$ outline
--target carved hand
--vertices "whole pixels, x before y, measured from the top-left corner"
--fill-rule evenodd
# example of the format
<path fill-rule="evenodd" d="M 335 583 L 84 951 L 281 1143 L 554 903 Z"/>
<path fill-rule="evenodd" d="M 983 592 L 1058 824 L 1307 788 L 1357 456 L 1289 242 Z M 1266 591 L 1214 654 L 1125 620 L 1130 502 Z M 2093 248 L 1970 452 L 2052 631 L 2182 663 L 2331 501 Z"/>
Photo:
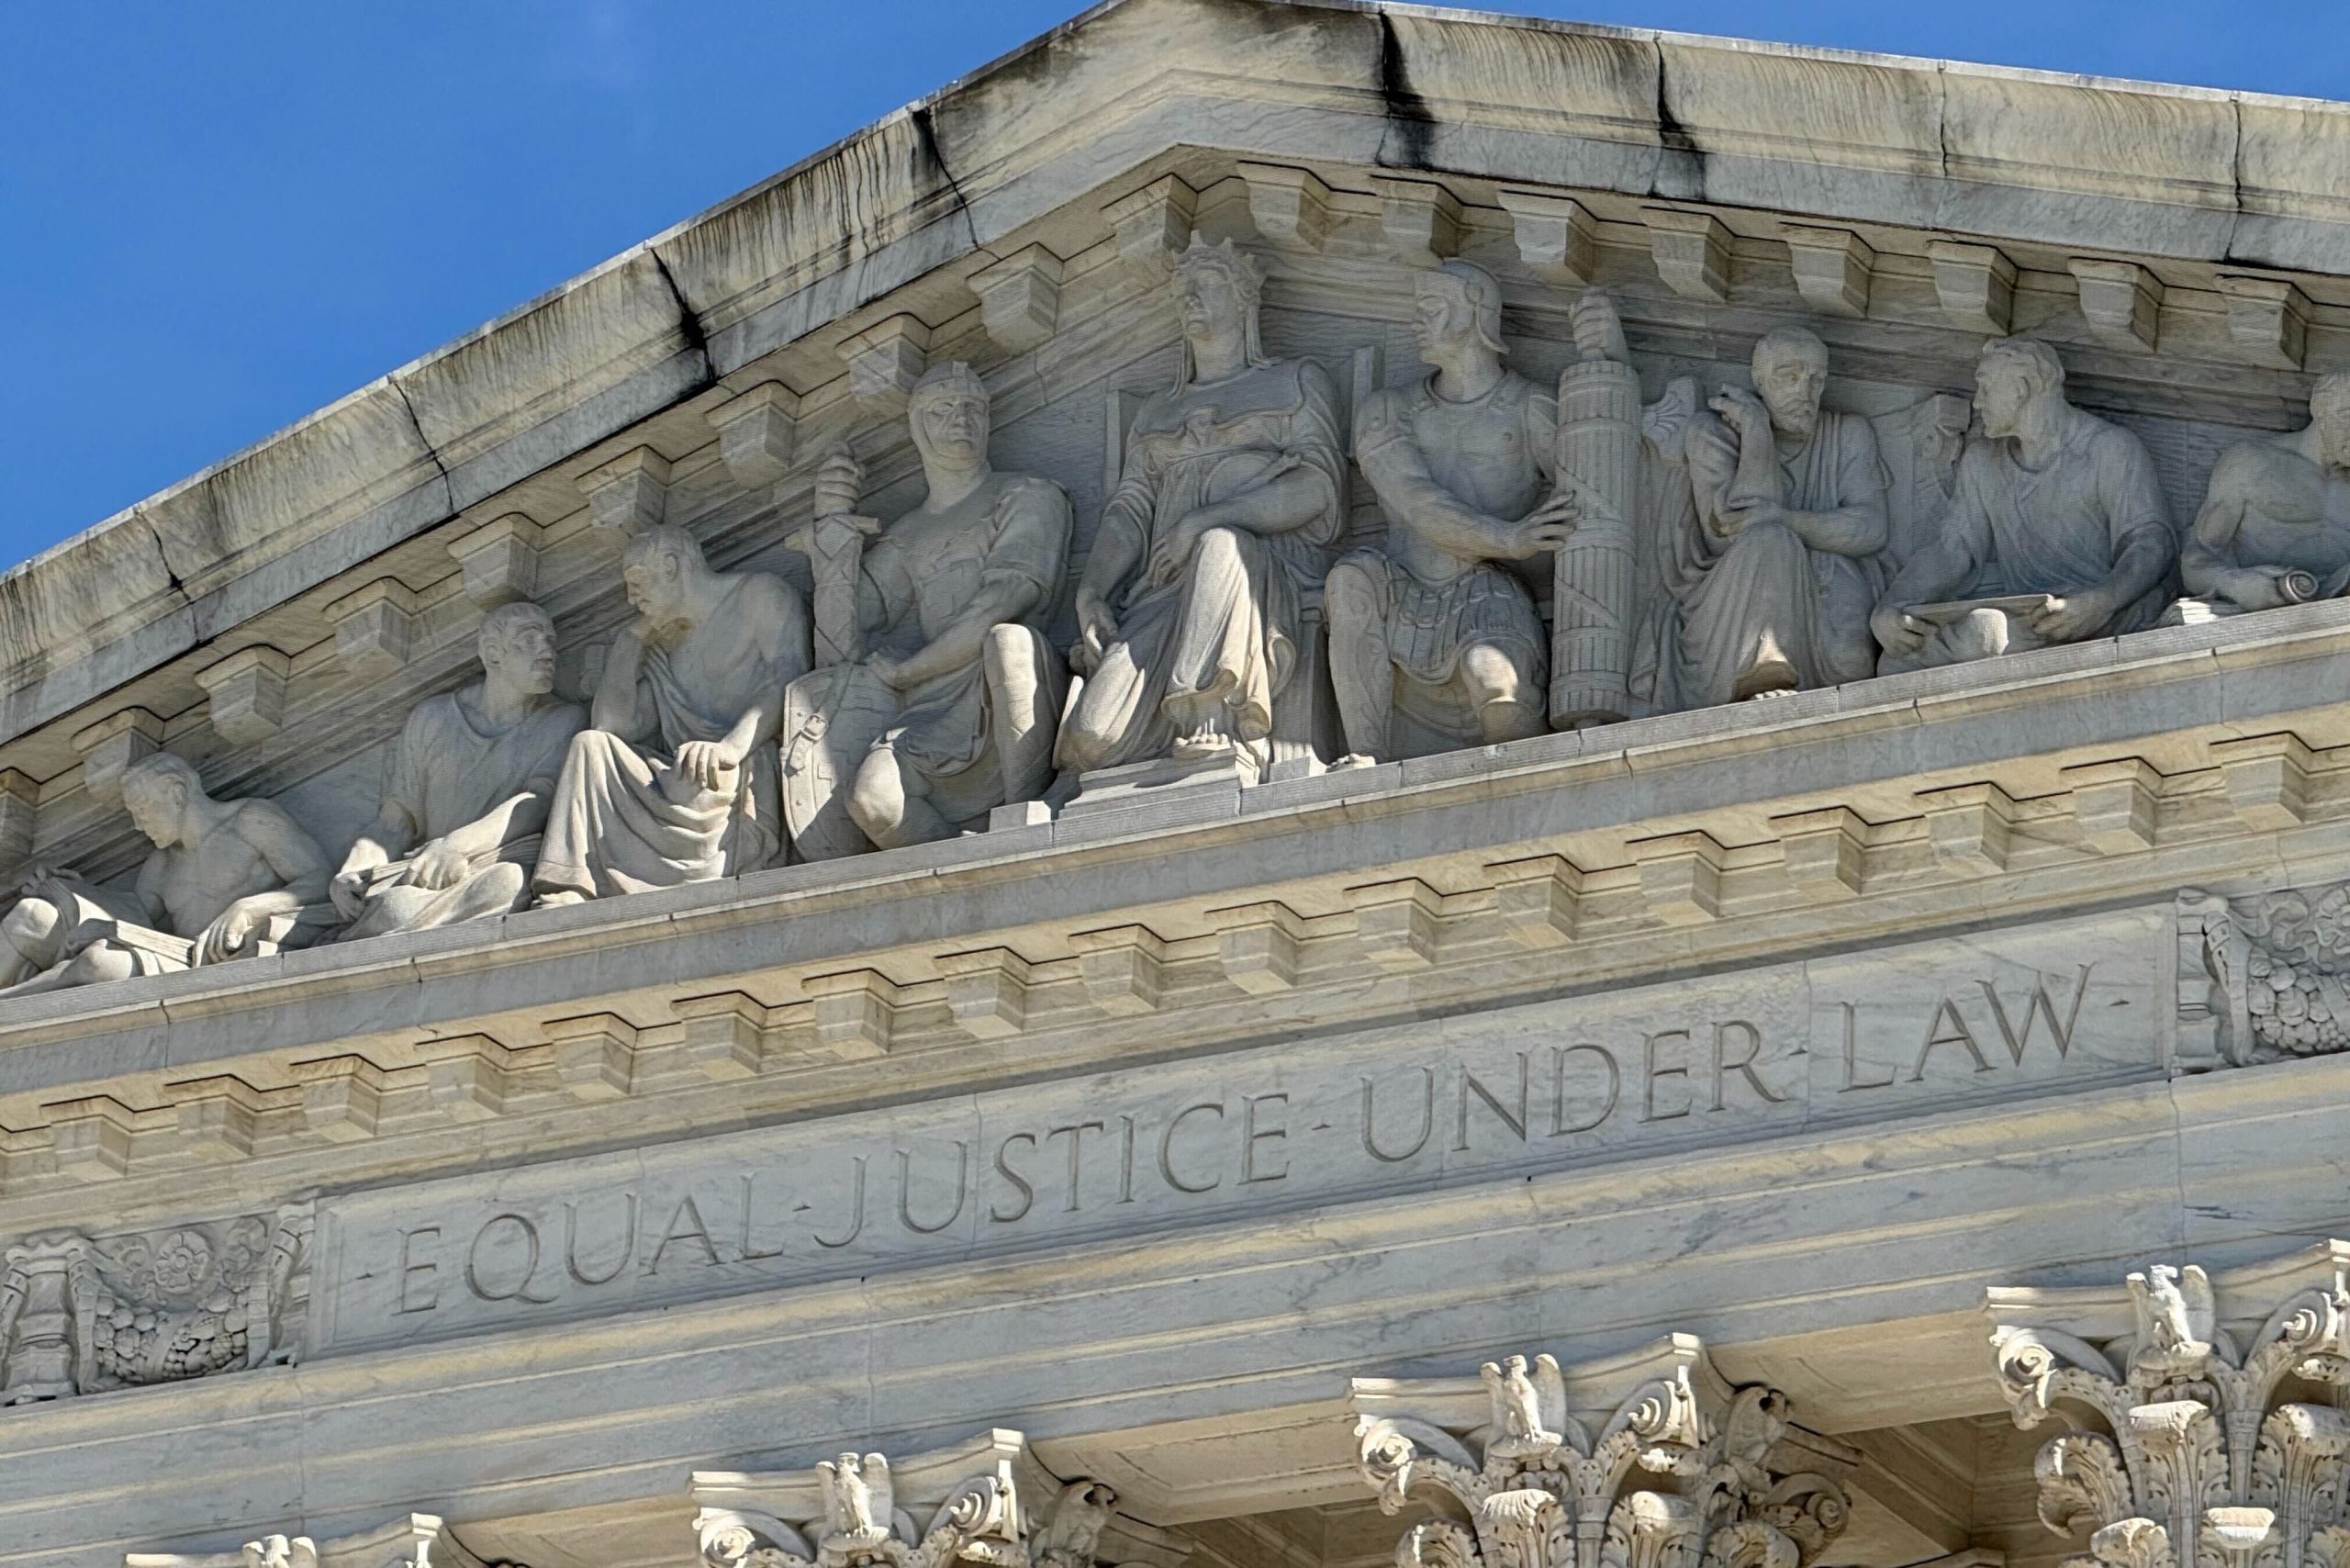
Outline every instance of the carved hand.
<path fill-rule="evenodd" d="M 885 655 L 875 655 L 867 659 L 867 666 L 871 674 L 884 685 L 893 689 L 901 689 L 905 684 L 903 674 L 903 662 Z"/>
<path fill-rule="evenodd" d="M 693 741 L 679 746 L 675 767 L 677 773 L 700 789 L 712 791 L 722 791 L 733 788 L 734 770 L 740 767 L 744 758 L 741 751 L 723 741 Z"/>
<path fill-rule="evenodd" d="M 1871 629 L 1877 641 L 1890 654 L 1904 655 L 1916 652 L 1922 645 L 1930 628 L 1909 615 L 1900 606 L 1886 605 L 1875 610 L 1871 617 Z"/>
<path fill-rule="evenodd" d="M 1580 501 L 1572 493 L 1560 493 L 1552 496 L 1514 526 L 1513 549 L 1516 557 L 1524 558 L 1562 547 L 1575 531 L 1581 514 Z"/>
<path fill-rule="evenodd" d="M 1724 386 L 1710 399 L 1708 406 L 1745 441 L 1758 441 L 1771 435 L 1770 418 L 1767 408 L 1755 394 L 1743 388 Z"/>
<path fill-rule="evenodd" d="M 1725 521 L 1729 524 L 1728 532 L 1734 535 L 1751 527 L 1775 522 L 1784 523 L 1787 516 L 1783 507 L 1774 502 L 1758 502 L 1751 505 L 1731 507 L 1725 510 Z"/>
<path fill-rule="evenodd" d="M 2051 599 L 2046 606 L 2027 613 L 2026 620 L 2037 635 L 2049 642 L 2071 642 L 2098 633 L 2110 622 L 2117 609 L 2109 594 L 2102 588 L 2092 588 Z"/>
<path fill-rule="evenodd" d="M 198 957 L 202 962 L 219 962 L 233 957 L 247 945 L 262 917 L 252 898 L 237 900 L 197 935 L 195 944 Z"/>
<path fill-rule="evenodd" d="M 442 890 L 457 885 L 466 876 L 470 864 L 470 857 L 450 846 L 445 839 L 437 839 L 427 844 L 413 858 L 408 877 L 410 885 L 428 890 Z"/>
<path fill-rule="evenodd" d="M 330 881 L 329 890 L 330 900 L 338 912 L 345 920 L 356 919 L 364 908 L 363 891 L 366 878 L 366 868 L 341 870 Z"/>
<path fill-rule="evenodd" d="M 1619 316 L 1609 296 L 1597 289 L 1585 289 L 1570 309 L 1571 329 L 1578 349 L 1584 358 L 1629 363 L 1628 349 Z"/>
<path fill-rule="evenodd" d="M 1116 622 L 1105 596 L 1081 587 L 1076 597 L 1075 608 L 1080 628 L 1080 640 L 1071 652 L 1071 662 L 1080 674 L 1091 674 L 1118 635 Z"/>

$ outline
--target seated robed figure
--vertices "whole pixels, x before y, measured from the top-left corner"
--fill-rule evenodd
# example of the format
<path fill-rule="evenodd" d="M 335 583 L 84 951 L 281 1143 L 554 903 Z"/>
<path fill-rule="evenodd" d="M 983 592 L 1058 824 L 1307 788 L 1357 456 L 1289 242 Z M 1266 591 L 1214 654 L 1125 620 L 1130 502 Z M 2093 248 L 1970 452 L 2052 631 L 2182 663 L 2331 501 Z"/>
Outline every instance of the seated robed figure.
<path fill-rule="evenodd" d="M 1978 363 L 1975 397 L 1982 434 L 1970 439 L 1959 463 L 1952 502 L 1939 536 L 1903 564 L 1880 599 L 1871 625 L 1883 647 L 1882 674 L 1938 666 L 2143 630 L 2154 624 L 2168 604 L 2177 546 L 2152 460 L 2137 436 L 2066 402 L 2063 363 L 2044 342 L 2010 337 L 1986 344 Z"/>
<path fill-rule="evenodd" d="M 1298 668 L 1304 595 L 1322 583 L 1345 519 L 1346 461 L 1337 391 L 1326 371 L 1311 360 L 1273 360 L 1259 337 L 1260 277 L 1253 262 L 1225 243 L 1210 247 L 1198 235 L 1176 262 L 1173 284 L 1183 335 L 1177 385 L 1145 400 L 1127 436 L 1121 480 L 1107 503 L 1075 597 L 1080 640 L 1072 658 L 1087 679 L 1059 733 L 1056 760 L 1074 773 L 1168 757 L 1211 761 L 1246 751 L 1261 762 L 1269 753 L 1275 701 Z"/>
<path fill-rule="evenodd" d="M 992 807 L 1041 796 L 1051 780 L 1054 729 L 1068 681 L 1064 665 L 1042 630 L 1062 584 L 1070 532 L 1070 505 L 1059 486 L 1039 476 L 995 470 L 990 460 L 990 401 L 985 386 L 966 364 L 935 365 L 911 388 L 907 420 L 926 482 L 923 500 L 887 525 L 862 517 L 822 517 L 794 540 L 807 544 L 818 587 L 820 649 L 833 649 L 824 610 L 835 601 L 856 617 L 846 658 L 795 680 L 787 693 L 783 734 L 784 803 L 797 846 L 807 859 L 928 842 L 984 826 Z M 851 499 L 862 483 L 861 468 L 845 448 L 826 460 L 816 485 L 820 506 Z"/>
<path fill-rule="evenodd" d="M 569 744 L 587 721 L 583 708 L 554 697 L 555 647 L 553 619 L 535 603 L 498 605 L 485 617 L 476 640 L 482 678 L 456 691 L 431 697 L 412 710 L 395 745 L 378 814 L 353 844 L 330 886 L 334 902 L 348 923 L 345 939 L 436 926 L 519 909 L 526 900 L 553 790 Z"/>
<path fill-rule="evenodd" d="M 69 873 L 45 872 L 28 880 L 0 925 L 8 950 L 0 959 L 8 994 L 25 994 L 216 963 L 316 940 L 332 922 L 325 910 L 330 866 L 319 846 L 276 803 L 264 800 L 218 801 L 207 794 L 196 767 L 175 755 L 158 751 L 130 765 L 121 776 L 121 801 L 137 826 L 154 846 L 129 890 L 95 887 Z"/>
<path fill-rule="evenodd" d="M 2321 378 L 2311 396 L 2311 422 L 2299 431 L 2237 443 L 2221 454 L 2181 558 L 2187 593 L 2165 621 L 2191 624 L 2244 612 L 2341 596 L 2350 589 L 2350 372 Z"/>
<path fill-rule="evenodd" d="M 1664 545 L 1663 579 L 1673 612 L 1660 668 L 1673 678 L 1662 694 L 1668 706 L 1706 706 L 1837 684 L 1871 676 L 1877 656 L 1868 621 L 1883 580 L 1875 559 L 1887 540 L 1889 478 L 1867 419 L 1821 407 L 1829 378 L 1829 350 L 1817 336 L 1797 327 L 1767 332 L 1751 353 L 1753 390 L 1726 386 L 1692 420 L 1684 441 L 1693 508 Z"/>
<path fill-rule="evenodd" d="M 792 586 L 770 573 L 714 571 L 690 533 L 663 525 L 633 538 L 623 557 L 623 581 L 636 618 L 615 640 L 592 703 L 589 727 L 572 738 L 553 796 L 533 882 L 541 904 L 557 905 L 733 875 L 766 868 L 783 842 L 774 742 L 785 686 L 810 666 L 811 648 L 807 607 Z"/>
<path fill-rule="evenodd" d="M 1507 564 L 1553 550 L 1572 532 L 1575 503 L 1552 493 L 1557 398 L 1503 364 L 1500 286 L 1491 274 L 1471 263 L 1450 260 L 1416 277 L 1415 325 L 1427 374 L 1408 386 L 1373 392 L 1356 413 L 1353 451 L 1389 524 L 1386 549 L 1351 551 L 1330 571 L 1326 592 L 1332 678 L 1348 749 L 1340 767 L 1536 735 L 1545 731 L 1549 638 L 1527 585 Z"/>

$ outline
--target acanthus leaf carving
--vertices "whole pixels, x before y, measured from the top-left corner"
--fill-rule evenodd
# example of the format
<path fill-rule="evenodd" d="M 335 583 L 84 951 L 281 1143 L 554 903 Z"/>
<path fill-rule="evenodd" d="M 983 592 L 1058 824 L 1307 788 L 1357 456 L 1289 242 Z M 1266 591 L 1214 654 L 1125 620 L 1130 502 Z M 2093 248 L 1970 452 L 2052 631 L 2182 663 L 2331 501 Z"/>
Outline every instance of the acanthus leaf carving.
<path fill-rule="evenodd" d="M 1057 1487 L 1051 1501 L 1033 1516 L 1024 1506 L 1018 1471 L 1035 1479 L 1042 1473 L 1017 1431 L 996 1429 L 953 1448 L 924 1453 L 894 1464 L 881 1452 L 845 1451 L 806 1472 L 767 1474 L 698 1471 L 692 1480 L 699 1554 L 706 1568 L 946 1568 L 966 1562 L 987 1568 L 1100 1568 L 1103 1533 L 1115 1520 L 1116 1492 L 1090 1476 L 1061 1483 L 1046 1473 L 1042 1480 Z"/>
<path fill-rule="evenodd" d="M 2088 1553 L 2066 1560 L 2084 1568 L 2284 1568 L 2328 1562 L 2345 1543 L 2344 1481 L 2350 1479 L 2350 1417 L 2334 1402 L 2350 1369 L 2350 1250 L 2334 1242 L 2308 1267 L 2318 1278 L 2268 1310 L 2252 1332 L 2231 1331 L 2267 1304 L 2251 1292 L 2274 1296 L 2276 1269 L 2252 1270 L 2240 1289 L 2196 1266 L 2156 1265 L 2127 1276 L 2121 1292 L 1998 1290 L 1990 1294 L 1995 1361 L 2012 1417 L 2021 1428 L 2057 1419 L 2073 1428 L 2043 1446 L 2034 1463 L 2041 1520 L 2055 1534 L 2088 1538 Z"/>
<path fill-rule="evenodd" d="M 1849 1451 L 1809 1435 L 1794 1444 L 1785 1395 L 1765 1387 L 1721 1388 L 1695 1339 L 1673 1338 L 1641 1362 L 1565 1369 L 1554 1357 L 1514 1355 L 1482 1366 L 1475 1394 L 1460 1380 L 1400 1383 L 1356 1380 L 1358 1464 L 1391 1514 L 1416 1493 L 1446 1495 L 1467 1514 L 1468 1529 L 1445 1518 L 1414 1525 L 1398 1544 L 1397 1562 L 1407 1568 L 1807 1568 L 1844 1529 L 1849 1507 L 1839 1479 L 1792 1459 L 1796 1451 L 1829 1455 L 1830 1469 L 1852 1463 Z M 1576 1415 L 1580 1406 L 1599 1417 L 1595 1431 Z"/>
<path fill-rule="evenodd" d="M 352 1535 L 319 1540 L 303 1533 L 271 1531 L 246 1542 L 240 1550 L 226 1552 L 134 1551 L 124 1556 L 125 1568 L 522 1568 L 517 1563 L 484 1561 L 457 1540 L 442 1517 L 421 1513 L 406 1513 L 379 1527 Z"/>

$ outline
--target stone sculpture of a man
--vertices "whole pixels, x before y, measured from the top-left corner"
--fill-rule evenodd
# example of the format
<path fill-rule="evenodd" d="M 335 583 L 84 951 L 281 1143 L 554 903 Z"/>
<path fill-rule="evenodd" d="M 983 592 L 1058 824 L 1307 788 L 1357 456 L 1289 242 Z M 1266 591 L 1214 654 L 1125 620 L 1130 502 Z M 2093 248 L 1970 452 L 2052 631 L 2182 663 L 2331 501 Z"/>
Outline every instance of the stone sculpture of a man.
<path fill-rule="evenodd" d="M 315 840 L 275 803 L 265 800 L 216 801 L 207 794 L 195 767 L 176 755 L 158 752 L 135 762 L 121 775 L 122 801 L 137 827 L 155 845 L 129 892 L 94 887 L 66 874 L 36 877 L 0 924 L 8 949 L 9 994 L 24 994 L 207 965 L 299 943 L 302 913 L 328 898 L 329 862 Z"/>
<path fill-rule="evenodd" d="M 2182 554 L 2181 570 L 2188 594 L 2168 619 L 2187 623 L 2340 595 L 2350 588 L 2350 372 L 2322 378 L 2311 394 L 2310 424 L 2300 431 L 2238 443 L 2221 454 Z"/>
<path fill-rule="evenodd" d="M 1387 550 L 1356 550 L 1332 568 L 1326 593 L 1333 680 L 1348 752 L 1339 766 L 1520 738 L 1546 728 L 1548 638 L 1526 583 L 1496 561 L 1524 559 L 1555 548 L 1573 528 L 1574 502 L 1546 495 L 1556 439 L 1556 398 L 1503 364 L 1500 286 L 1483 267 L 1453 259 L 1417 276 L 1415 319 L 1422 358 L 1434 369 L 1409 387 L 1377 391 L 1356 411 L 1354 454 L 1390 524 Z"/>
<path fill-rule="evenodd" d="M 570 741 L 586 724 L 585 711 L 553 696 L 555 664 L 554 628 L 549 614 L 534 603 L 499 605 L 486 615 L 476 641 L 483 678 L 462 689 L 428 699 L 411 711 L 395 746 L 378 815 L 355 841 L 330 886 L 336 906 L 348 921 L 345 939 L 431 927 L 519 909 L 526 900 L 552 794 Z"/>
<path fill-rule="evenodd" d="M 922 502 L 887 526 L 860 554 L 855 588 L 862 644 L 877 652 L 803 676 L 787 695 L 784 749 L 786 811 L 803 855 L 814 859 L 863 847 L 833 819 L 835 796 L 861 837 L 884 848 L 930 841 L 983 823 L 993 806 L 1039 796 L 1051 781 L 1053 742 L 1067 672 L 1042 631 L 1062 582 L 1070 531 L 1070 505 L 1059 486 L 1038 476 L 996 471 L 990 463 L 990 398 L 977 375 L 961 363 L 933 367 L 912 389 L 907 415 L 928 488 Z M 818 488 L 852 496 L 862 477 L 845 452 L 830 461 Z M 845 738 L 866 749 L 846 756 Z"/>
<path fill-rule="evenodd" d="M 2145 629 L 2165 611 L 2177 546 L 2151 459 L 2137 436 L 2066 402 L 2063 364 L 2045 343 L 2011 337 L 1986 344 L 1978 364 L 1975 401 L 1983 428 L 1962 454 L 1951 506 L 1939 537 L 1910 557 L 1889 584 L 1872 619 L 1886 673 L 1939 666 Z"/>
<path fill-rule="evenodd" d="M 533 882 L 542 904 L 554 905 L 728 876 L 765 868 L 782 842 L 774 744 L 784 687 L 809 668 L 811 644 L 807 608 L 795 588 L 771 573 L 714 571 L 691 534 L 663 525 L 632 539 L 622 561 L 627 596 L 638 617 L 616 638 L 592 704 L 590 723 L 570 742 L 553 800 Z"/>
<path fill-rule="evenodd" d="M 1122 479 L 1107 503 L 1075 599 L 1081 637 L 1074 658 L 1088 678 L 1058 741 L 1060 766 L 1080 772 L 1172 756 L 1197 761 L 1266 752 L 1274 702 L 1297 666 L 1302 593 L 1323 581 L 1345 517 L 1346 464 L 1336 389 L 1326 372 L 1310 360 L 1274 361 L 1261 348 L 1259 321 L 1259 275 L 1254 263 L 1226 243 L 1212 247 L 1195 236 L 1173 273 L 1184 346 L 1177 386 L 1145 400 L 1127 436 Z"/>
<path fill-rule="evenodd" d="M 1881 582 L 1874 562 L 1888 537 L 1888 478 L 1867 420 L 1821 409 L 1830 367 L 1826 344 L 1806 330 L 1785 327 L 1764 335 L 1751 353 L 1753 391 L 1725 387 L 1693 421 L 1684 441 L 1695 515 L 1663 546 L 1664 584 L 1679 612 L 1665 651 L 1678 683 L 1666 706 L 1706 706 L 1864 678 L 1874 673 L 1877 651 L 1868 625 Z"/>

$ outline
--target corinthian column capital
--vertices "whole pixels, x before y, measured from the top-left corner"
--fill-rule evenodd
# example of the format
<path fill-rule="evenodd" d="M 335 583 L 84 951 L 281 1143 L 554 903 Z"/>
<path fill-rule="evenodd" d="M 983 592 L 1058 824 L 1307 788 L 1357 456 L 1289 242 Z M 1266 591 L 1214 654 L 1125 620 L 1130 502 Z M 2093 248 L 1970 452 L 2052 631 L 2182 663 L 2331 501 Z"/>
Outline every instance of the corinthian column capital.
<path fill-rule="evenodd" d="M 1986 1299 L 1998 1378 L 2017 1425 L 2027 1429 L 2054 1418 L 2068 1428 L 2042 1448 L 2034 1464 L 2041 1519 L 2055 1534 L 2087 1538 L 2087 1553 L 2067 1560 L 2067 1568 L 2248 1568 L 2273 1562 L 2350 1568 L 2350 1529 L 2345 1529 L 2342 1503 L 2350 1482 L 2350 1416 L 2335 1404 L 2350 1383 L 2350 1243 L 2337 1241 L 2281 1260 L 2213 1274 L 2196 1265 L 2154 1265 L 2111 1286 L 2075 1290 L 1993 1289 Z"/>
<path fill-rule="evenodd" d="M 1443 1518 L 1412 1526 L 1398 1544 L 1398 1564 L 1416 1568 L 1807 1568 L 1842 1530 L 1850 1509 L 1841 1479 L 1859 1461 L 1857 1451 L 1792 1425 L 1786 1396 L 1766 1386 L 1731 1387 L 1716 1373 L 1695 1338 L 1676 1335 L 1634 1355 L 1564 1367 L 1549 1354 L 1485 1362 L 1475 1379 L 1354 1380 L 1352 1399 L 1360 1468 L 1391 1514 L 1415 1494 L 1448 1493 L 1468 1514 L 1466 1526 Z"/>
<path fill-rule="evenodd" d="M 1136 1532 L 1156 1538 L 1158 1532 L 1116 1519 L 1114 1489 L 1090 1477 L 1063 1482 L 1045 1470 L 1016 1430 L 996 1428 L 958 1445 L 893 1462 L 881 1453 L 847 1451 L 804 1471 L 764 1473 L 696 1471 L 690 1485 L 701 1560 L 710 1568 L 946 1568 L 959 1562 L 994 1568 L 1101 1568 L 1107 1529 L 1125 1546 Z"/>

